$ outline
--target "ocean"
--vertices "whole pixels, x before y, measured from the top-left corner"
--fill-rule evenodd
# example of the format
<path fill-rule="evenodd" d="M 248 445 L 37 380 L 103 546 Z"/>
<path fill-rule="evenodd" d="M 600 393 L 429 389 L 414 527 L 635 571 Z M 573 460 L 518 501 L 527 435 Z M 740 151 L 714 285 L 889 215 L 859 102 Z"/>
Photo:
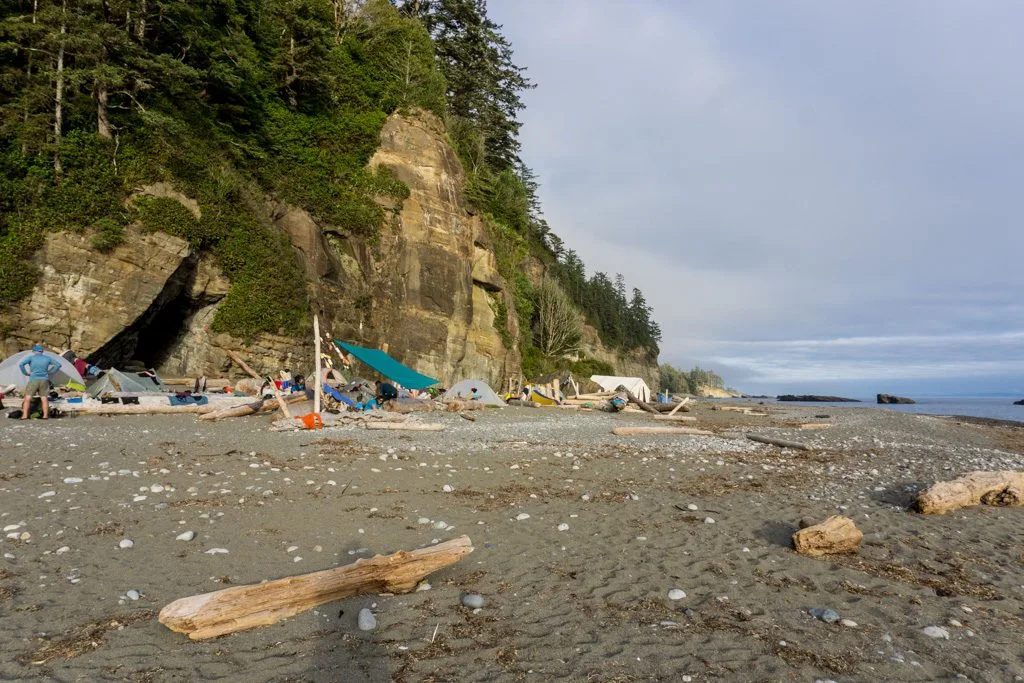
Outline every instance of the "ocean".
<path fill-rule="evenodd" d="M 862 403 L 847 403 L 785 402 L 781 404 L 791 405 L 854 408 L 872 408 L 919 414 L 946 415 L 955 415 L 1016 421 L 1024 424 L 1024 406 L 1014 405 L 1015 398 L 1007 397 L 912 397 L 917 403 L 908 405 L 877 405 L 875 396 L 867 397 L 850 396 L 850 398 L 859 398 Z M 748 402 L 780 403 L 773 398 L 767 399 L 752 399 L 742 399 Z"/>

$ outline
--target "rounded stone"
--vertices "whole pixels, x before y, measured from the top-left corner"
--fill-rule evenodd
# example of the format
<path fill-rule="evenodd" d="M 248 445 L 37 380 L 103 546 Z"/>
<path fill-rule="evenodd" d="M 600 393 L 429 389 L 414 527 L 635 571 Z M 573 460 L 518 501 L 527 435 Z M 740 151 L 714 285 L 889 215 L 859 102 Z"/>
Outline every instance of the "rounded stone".
<path fill-rule="evenodd" d="M 181 533 L 176 536 L 176 540 L 183 541 L 191 541 L 195 538 L 196 534 L 195 532 L 190 530 L 191 531 L 186 531 Z"/>
<path fill-rule="evenodd" d="M 373 631 L 377 626 L 377 621 L 375 616 L 371 610 L 367 608 L 363 608 L 358 612 L 357 624 L 359 629 L 363 631 Z"/>
<path fill-rule="evenodd" d="M 483 608 L 486 603 L 484 597 L 478 594 L 467 594 L 462 596 L 461 601 L 464 606 L 473 609 Z"/>
<path fill-rule="evenodd" d="M 682 599 L 686 597 L 686 593 L 682 590 L 677 588 L 669 591 L 668 595 L 669 599 L 674 601 Z"/>
<path fill-rule="evenodd" d="M 128 549 L 133 547 L 135 543 L 131 540 L 126 538 L 119 541 L 119 548 L 124 549 Z"/>

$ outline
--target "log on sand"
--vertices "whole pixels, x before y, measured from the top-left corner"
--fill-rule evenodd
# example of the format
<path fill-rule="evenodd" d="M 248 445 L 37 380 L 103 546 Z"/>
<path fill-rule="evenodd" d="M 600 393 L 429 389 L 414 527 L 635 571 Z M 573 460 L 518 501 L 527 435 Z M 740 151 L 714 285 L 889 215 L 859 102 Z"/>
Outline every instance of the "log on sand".
<path fill-rule="evenodd" d="M 621 436 L 667 435 L 690 435 L 713 436 L 716 434 L 709 431 L 684 427 L 617 427 L 612 429 L 613 434 Z"/>
<path fill-rule="evenodd" d="M 689 397 L 686 397 L 677 404 L 672 409 L 669 413 L 669 416 L 673 416 L 678 411 L 682 408 L 685 412 L 689 412 L 689 408 L 685 406 L 689 403 L 690 399 Z"/>
<path fill-rule="evenodd" d="M 658 410 L 645 402 L 641 401 L 629 390 L 624 390 L 630 402 L 636 405 L 646 412 L 656 414 L 660 414 Z"/>
<path fill-rule="evenodd" d="M 320 605 L 357 595 L 369 593 L 407 593 L 430 573 L 453 564 L 473 551 L 469 536 L 465 536 L 424 548 L 365 559 L 342 567 L 255 584 L 239 586 L 179 599 L 165 606 L 159 614 L 159 621 L 173 631 L 187 634 L 191 640 L 200 640 L 274 623 Z"/>
<path fill-rule="evenodd" d="M 1024 472 L 1008 471 L 987 472 L 983 471 L 975 471 L 955 480 L 944 482 L 938 482 L 919 494 L 916 501 L 917 508 L 920 512 L 928 514 L 942 514 L 949 511 L 981 504 L 997 506 L 1017 506 L 1024 505 Z"/>
<path fill-rule="evenodd" d="M 255 379 L 263 381 L 263 378 L 250 367 L 232 350 L 227 350 L 227 355 L 243 370 Z M 278 402 L 278 406 L 286 418 L 291 418 L 292 416 L 287 406 L 287 402 L 283 398 L 282 394 L 272 380 L 270 385 Z M 318 383 L 321 379 L 317 377 Z"/>
<path fill-rule="evenodd" d="M 259 399 L 252 402 L 241 405 L 204 413 L 199 419 L 205 421 L 215 421 L 226 418 L 242 416 L 254 414 L 258 412 L 273 411 L 279 407 L 279 399 Z M 305 395 L 300 396 L 294 396 L 284 399 L 284 404 L 306 401 Z"/>
<path fill-rule="evenodd" d="M 770 437 L 747 433 L 746 437 L 751 440 L 757 442 L 787 448 L 798 450 L 812 450 L 806 444 Z"/>
<path fill-rule="evenodd" d="M 793 534 L 792 538 L 795 550 L 800 554 L 813 557 L 822 555 L 855 552 L 859 547 L 863 539 L 863 533 L 857 528 L 852 520 L 846 517 L 837 515 L 827 518 L 824 522 L 800 530 Z"/>
<path fill-rule="evenodd" d="M 138 405 L 107 404 L 93 407 L 75 408 L 74 411 L 80 414 L 100 415 L 149 414 L 165 414 L 186 413 L 197 414 L 212 413 L 223 409 L 213 405 L 184 405 L 180 406 L 164 405 Z"/>
<path fill-rule="evenodd" d="M 674 415 L 668 414 L 670 415 L 659 415 L 654 417 L 653 419 L 659 421 L 682 422 L 693 422 L 697 420 L 697 418 L 692 416 Z"/>
<path fill-rule="evenodd" d="M 370 422 L 366 424 L 366 429 L 375 430 L 397 430 L 420 431 L 443 431 L 445 428 L 445 424 L 420 423 L 389 422 Z"/>

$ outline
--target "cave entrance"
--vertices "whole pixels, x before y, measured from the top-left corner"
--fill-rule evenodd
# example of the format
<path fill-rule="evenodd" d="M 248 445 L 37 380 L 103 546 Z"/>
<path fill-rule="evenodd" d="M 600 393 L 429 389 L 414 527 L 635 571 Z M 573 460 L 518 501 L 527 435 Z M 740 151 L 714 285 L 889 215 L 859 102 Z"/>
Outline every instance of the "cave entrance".
<path fill-rule="evenodd" d="M 210 303 L 190 297 L 195 275 L 197 257 L 191 257 L 184 260 L 149 307 L 134 321 L 87 358 L 88 362 L 104 369 L 114 367 L 124 370 L 138 370 L 160 368 L 168 359 L 187 333 L 189 319 L 201 308 Z"/>

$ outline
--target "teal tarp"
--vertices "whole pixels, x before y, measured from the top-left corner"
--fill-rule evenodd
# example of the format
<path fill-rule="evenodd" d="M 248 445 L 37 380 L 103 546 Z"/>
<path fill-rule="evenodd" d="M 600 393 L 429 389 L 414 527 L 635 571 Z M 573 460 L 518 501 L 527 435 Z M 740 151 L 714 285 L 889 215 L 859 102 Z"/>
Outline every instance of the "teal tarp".
<path fill-rule="evenodd" d="M 392 358 L 383 351 L 361 347 L 335 340 L 336 344 L 343 350 L 351 354 L 357 359 L 392 381 L 408 389 L 421 390 L 436 384 L 440 381 L 420 374 Z"/>

